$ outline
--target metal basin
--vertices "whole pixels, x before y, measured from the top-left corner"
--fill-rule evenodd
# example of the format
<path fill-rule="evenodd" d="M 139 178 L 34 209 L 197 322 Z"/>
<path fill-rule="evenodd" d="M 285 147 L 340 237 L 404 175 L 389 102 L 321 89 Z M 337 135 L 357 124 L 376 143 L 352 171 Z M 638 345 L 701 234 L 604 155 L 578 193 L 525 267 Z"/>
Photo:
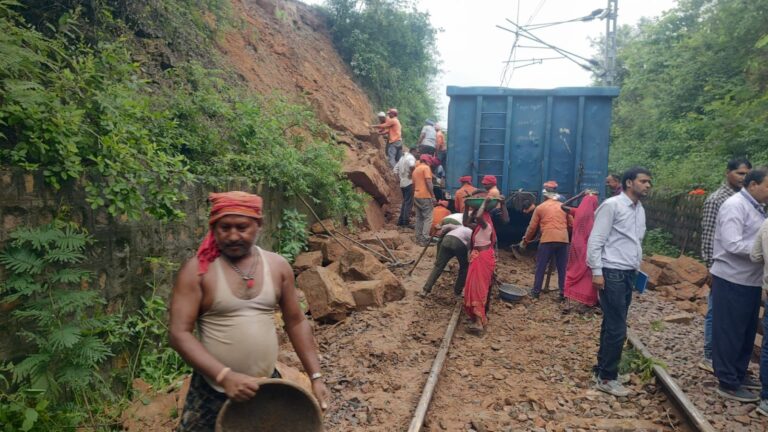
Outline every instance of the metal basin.
<path fill-rule="evenodd" d="M 516 302 L 520 300 L 524 297 L 528 295 L 528 290 L 522 287 L 520 287 L 510 284 L 501 284 L 499 287 L 499 296 L 503 301 L 510 302 Z"/>
<path fill-rule="evenodd" d="M 301 387 L 283 379 L 269 379 L 262 382 L 255 396 L 249 400 L 244 402 L 226 401 L 216 420 L 216 432 L 323 432 L 322 414 L 319 406 L 314 397 Z"/>

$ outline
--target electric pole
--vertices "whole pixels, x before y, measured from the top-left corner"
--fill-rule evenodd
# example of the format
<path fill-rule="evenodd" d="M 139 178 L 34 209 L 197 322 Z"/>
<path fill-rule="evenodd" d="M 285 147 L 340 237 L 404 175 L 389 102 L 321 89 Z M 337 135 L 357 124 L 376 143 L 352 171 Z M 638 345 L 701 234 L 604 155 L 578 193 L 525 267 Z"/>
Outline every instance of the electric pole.
<path fill-rule="evenodd" d="M 605 57 L 604 61 L 605 65 L 604 85 L 609 86 L 613 86 L 615 83 L 616 65 L 616 42 L 617 20 L 617 6 L 618 0 L 608 0 L 607 8 L 606 21 Z"/>

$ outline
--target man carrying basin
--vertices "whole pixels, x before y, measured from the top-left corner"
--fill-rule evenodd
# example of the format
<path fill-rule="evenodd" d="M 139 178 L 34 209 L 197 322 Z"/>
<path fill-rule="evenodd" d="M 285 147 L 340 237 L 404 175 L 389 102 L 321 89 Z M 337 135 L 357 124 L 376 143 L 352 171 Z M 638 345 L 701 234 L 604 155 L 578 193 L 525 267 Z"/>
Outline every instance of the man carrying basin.
<path fill-rule="evenodd" d="M 329 392 L 323 381 L 313 335 L 298 303 L 292 269 L 284 258 L 254 245 L 262 224 L 262 200 L 259 196 L 243 192 L 210 193 L 211 208 L 208 234 L 199 248 L 196 256 L 186 262 L 177 275 L 170 307 L 170 344 L 194 370 L 178 431 L 214 431 L 216 418 L 226 400 L 244 401 L 253 397 L 259 389 L 260 379 L 280 376 L 276 371 L 278 344 L 273 314 L 279 305 L 285 324 L 285 329 L 304 368 L 311 378 L 313 392 L 323 409 L 328 407 Z M 192 334 L 196 324 L 200 339 Z"/>

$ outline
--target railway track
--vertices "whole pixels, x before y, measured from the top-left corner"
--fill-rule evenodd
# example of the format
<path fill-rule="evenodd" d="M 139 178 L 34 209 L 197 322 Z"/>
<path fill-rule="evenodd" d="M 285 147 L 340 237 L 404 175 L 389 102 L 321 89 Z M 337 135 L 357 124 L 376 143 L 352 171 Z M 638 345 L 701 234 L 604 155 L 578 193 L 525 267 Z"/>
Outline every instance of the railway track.
<path fill-rule="evenodd" d="M 443 370 L 454 337 L 461 312 L 461 304 L 457 303 L 454 307 L 452 315 L 448 323 L 439 349 L 436 355 L 417 405 L 414 411 L 407 432 L 421 432 L 424 428 L 425 422 Z M 683 424 L 672 425 L 671 430 L 685 430 L 703 432 L 713 432 L 717 431 L 694 405 L 675 381 L 663 367 L 654 364 L 653 372 L 659 386 L 667 396 L 669 401 L 673 401 L 682 416 Z M 630 332 L 628 336 L 628 343 L 647 357 L 652 357 L 638 337 Z M 595 422 L 597 427 L 600 427 L 601 422 Z M 444 425 L 441 429 L 445 429 Z"/>

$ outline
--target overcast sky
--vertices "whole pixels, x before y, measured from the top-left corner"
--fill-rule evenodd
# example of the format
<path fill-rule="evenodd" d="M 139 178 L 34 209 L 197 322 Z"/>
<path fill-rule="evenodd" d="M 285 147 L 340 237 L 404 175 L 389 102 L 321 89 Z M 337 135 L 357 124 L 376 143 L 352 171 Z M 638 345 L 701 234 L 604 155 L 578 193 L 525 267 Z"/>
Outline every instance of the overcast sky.
<path fill-rule="evenodd" d="M 437 50 L 441 59 L 443 74 L 437 79 L 437 89 L 441 106 L 441 121 L 446 121 L 448 99 L 445 95 L 445 87 L 449 85 L 464 86 L 501 86 L 506 61 L 509 57 L 514 38 L 513 34 L 497 28 L 496 25 L 511 28 L 505 17 L 523 24 L 557 22 L 585 16 L 594 10 L 608 6 L 606 0 L 416 0 L 418 9 L 430 12 L 432 25 L 443 30 L 438 36 Z M 591 83 L 590 73 L 567 59 L 551 60 L 507 72 L 504 86 L 519 88 L 548 88 L 570 86 L 585 86 Z M 535 35 L 546 42 L 587 58 L 592 56 L 594 50 L 590 47 L 589 38 L 597 38 L 605 32 L 605 20 L 595 20 L 591 22 L 577 22 L 555 26 L 535 31 Z M 641 17 L 655 17 L 675 6 L 676 0 L 618 0 L 618 25 L 637 23 Z M 518 49 L 515 56 L 519 60 L 559 56 L 554 51 L 539 49 Z M 304 0 L 308 3 L 320 4 L 322 0 Z M 521 44 L 535 45 L 522 40 Z"/>

